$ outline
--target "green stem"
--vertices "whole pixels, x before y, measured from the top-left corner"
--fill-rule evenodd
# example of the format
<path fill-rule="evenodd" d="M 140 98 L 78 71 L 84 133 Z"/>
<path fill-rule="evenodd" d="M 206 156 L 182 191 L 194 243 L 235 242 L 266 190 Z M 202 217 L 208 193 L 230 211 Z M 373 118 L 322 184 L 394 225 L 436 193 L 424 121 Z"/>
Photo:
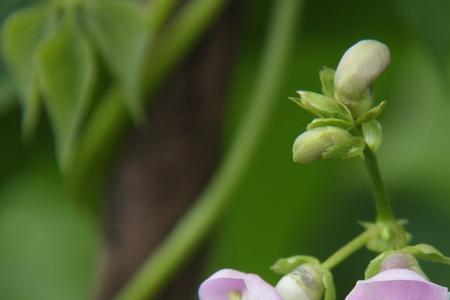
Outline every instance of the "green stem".
<path fill-rule="evenodd" d="M 231 198 L 233 192 L 245 173 L 256 150 L 273 106 L 280 85 L 282 81 L 283 71 L 291 41 L 295 40 L 294 30 L 303 0 L 284 0 L 277 1 L 264 55 L 262 67 L 255 85 L 248 113 L 218 171 L 196 203 L 165 240 L 118 295 L 117 300 L 136 300 L 154 298 L 156 294 L 175 272 L 193 252 L 199 243 L 209 232 Z M 207 2 L 215 2 L 212 0 L 203 0 Z"/>
<path fill-rule="evenodd" d="M 365 231 L 359 235 L 337 251 L 325 261 L 322 263 L 322 267 L 330 270 L 336 266 L 347 258 L 352 254 L 367 244 L 368 241 L 375 237 L 379 234 L 380 228 L 374 227 Z"/>
<path fill-rule="evenodd" d="M 370 176 L 373 188 L 373 192 L 376 206 L 376 220 L 379 222 L 393 221 L 395 218 L 391 205 L 389 198 L 387 196 L 381 176 L 376 156 L 374 152 L 369 148 L 371 147 L 366 146 L 364 152 L 364 159 L 367 170 Z"/>

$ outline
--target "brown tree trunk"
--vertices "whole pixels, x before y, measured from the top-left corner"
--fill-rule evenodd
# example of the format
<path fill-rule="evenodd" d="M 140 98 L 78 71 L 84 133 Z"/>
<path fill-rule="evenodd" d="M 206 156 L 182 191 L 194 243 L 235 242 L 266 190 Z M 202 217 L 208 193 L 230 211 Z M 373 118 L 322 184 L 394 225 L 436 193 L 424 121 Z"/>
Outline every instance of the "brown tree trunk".
<path fill-rule="evenodd" d="M 100 285 L 98 299 L 111 299 L 163 239 L 190 206 L 204 188 L 215 169 L 219 157 L 221 129 L 224 109 L 224 100 L 236 41 L 237 7 L 238 1 L 231 1 L 225 11 L 205 35 L 197 47 L 167 81 L 165 86 L 153 101 L 148 113 L 148 122 L 140 128 L 131 130 L 125 139 L 108 192 L 106 222 L 106 240 L 99 281 Z M 199 270 L 198 265 L 202 261 L 196 257 L 189 263 L 167 290 L 156 299 L 188 299 L 195 294 L 195 284 L 193 275 Z"/>

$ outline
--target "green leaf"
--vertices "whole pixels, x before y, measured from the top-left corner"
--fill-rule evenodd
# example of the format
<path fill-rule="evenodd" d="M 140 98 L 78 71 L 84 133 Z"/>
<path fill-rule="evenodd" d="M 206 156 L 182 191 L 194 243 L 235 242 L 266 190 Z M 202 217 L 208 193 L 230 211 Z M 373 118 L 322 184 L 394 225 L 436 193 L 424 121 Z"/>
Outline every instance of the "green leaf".
<path fill-rule="evenodd" d="M 386 256 L 387 252 L 383 252 L 376 257 L 370 262 L 365 271 L 365 279 L 368 279 L 374 276 L 379 273 L 381 265 L 383 261 Z"/>
<path fill-rule="evenodd" d="M 311 256 L 304 256 L 300 255 L 298 256 L 294 256 L 286 258 L 281 258 L 276 261 L 271 267 L 271 270 L 276 273 L 282 275 L 287 274 L 294 270 L 297 267 L 303 264 L 307 263 L 316 264 L 320 264 L 319 260 Z"/>
<path fill-rule="evenodd" d="M 109 67 L 113 75 L 122 87 L 125 94 L 126 106 L 132 116 L 136 120 L 142 119 L 143 111 L 142 92 L 143 68 L 146 62 L 146 51 L 148 48 L 149 36 L 145 16 L 139 3 L 129 2 L 131 1 L 110 0 L 108 1 L 91 1 L 87 8 L 87 26 Z"/>
<path fill-rule="evenodd" d="M 324 66 L 320 71 L 319 74 L 320 79 L 321 83 L 321 87 L 323 94 L 331 98 L 334 98 L 334 82 L 335 70 L 332 69 Z"/>
<path fill-rule="evenodd" d="M 324 274 L 323 277 L 323 282 L 325 290 L 324 299 L 325 300 L 335 300 L 336 298 L 336 293 L 335 286 L 332 273 L 328 270 L 324 269 L 322 270 Z"/>
<path fill-rule="evenodd" d="M 370 148 L 374 151 L 378 149 L 382 142 L 383 137 L 381 124 L 377 121 L 376 120 L 372 120 L 372 121 L 365 123 L 362 124 L 362 130 L 365 141 Z"/>
<path fill-rule="evenodd" d="M 7 76 L 3 76 L 0 80 L 0 118 L 12 110 L 13 106 L 14 108 L 17 103 L 16 98 L 16 91 L 13 84 L 10 82 L 9 78 L 3 78 Z"/>
<path fill-rule="evenodd" d="M 432 246 L 431 245 L 423 244 L 417 244 L 419 245 L 409 246 L 404 248 L 403 251 L 405 251 L 411 254 L 417 258 L 420 259 L 448 265 L 450 265 L 450 257 L 448 257 L 443 254 L 438 250 Z"/>
<path fill-rule="evenodd" d="M 43 44 L 39 51 L 37 61 L 37 68 L 39 76 L 39 83 L 44 94 L 49 117 L 56 137 L 58 161 L 65 172 L 69 168 L 76 145 L 75 144 L 78 132 L 89 107 L 91 99 L 91 94 L 95 79 L 96 72 L 94 59 L 90 46 L 80 30 L 73 15 L 67 14 L 63 19 L 59 27 Z"/>
<path fill-rule="evenodd" d="M 349 122 L 341 119 L 333 118 L 315 118 L 317 119 L 313 119 L 313 121 L 308 124 L 307 128 L 308 130 L 313 129 L 319 127 L 329 126 L 333 126 L 338 127 L 344 129 L 350 129 L 352 127 L 352 123 Z"/>
<path fill-rule="evenodd" d="M 352 137 L 342 141 L 335 145 L 329 148 L 322 154 L 322 158 L 327 159 L 344 159 L 351 158 L 362 155 L 365 145 L 364 139 L 359 137 Z"/>
<path fill-rule="evenodd" d="M 386 101 L 382 101 L 380 104 L 372 108 L 368 111 L 364 113 L 360 116 L 358 118 L 355 122 L 356 124 L 360 124 L 374 120 L 380 115 L 384 108 L 386 104 Z"/>
<path fill-rule="evenodd" d="M 38 5 L 18 11 L 7 18 L 2 29 L 2 50 L 4 59 L 11 72 L 14 82 L 17 88 L 21 103 L 24 113 L 22 127 L 24 135 L 27 137 L 31 135 L 38 121 L 40 105 L 36 74 L 34 66 L 34 61 L 37 50 L 44 36 L 47 11 L 47 6 L 42 5 Z"/>

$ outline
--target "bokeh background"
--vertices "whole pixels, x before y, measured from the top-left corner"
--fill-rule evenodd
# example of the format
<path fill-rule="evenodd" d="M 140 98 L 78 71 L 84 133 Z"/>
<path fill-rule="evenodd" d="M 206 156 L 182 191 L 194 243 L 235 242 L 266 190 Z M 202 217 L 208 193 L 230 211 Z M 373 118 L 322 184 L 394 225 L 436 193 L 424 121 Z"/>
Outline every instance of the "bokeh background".
<path fill-rule="evenodd" d="M 320 91 L 318 72 L 323 65 L 335 68 L 343 51 L 359 39 L 368 38 L 380 40 L 391 48 L 392 64 L 376 83 L 374 88 L 376 100 L 387 100 L 388 104 L 380 120 L 384 128 L 384 142 L 379 152 L 381 168 L 397 214 L 411 221 L 407 228 L 413 233 L 414 241 L 432 244 L 448 255 L 450 248 L 450 2 L 445 0 L 415 1 L 400 0 L 366 1 L 355 0 L 341 1 L 326 0 L 322 1 L 306 1 L 300 18 L 297 23 L 297 32 L 276 105 L 256 154 L 252 159 L 249 170 L 233 195 L 231 203 L 206 243 L 203 275 L 196 279 L 196 284 L 216 269 L 230 267 L 259 274 L 273 284 L 277 278 L 268 268 L 277 258 L 301 253 L 325 258 L 361 230 L 357 221 L 373 219 L 373 209 L 368 180 L 360 160 L 322 161 L 306 166 L 293 164 L 291 160 L 291 143 L 312 118 L 287 99 L 299 89 Z M 1 65 L 0 74 L 0 299 L 24 300 L 29 299 L 88 299 L 92 292 L 103 235 L 103 218 L 70 189 L 56 162 L 50 125 L 44 119 L 32 144 L 21 142 L 20 125 L 21 114 L 5 68 Z M 244 118 L 253 83 L 258 71 L 267 28 L 275 0 L 250 0 L 243 3 L 239 39 L 227 101 L 226 125 L 223 133 L 223 152 L 239 129 L 240 120 Z M 335 269 L 338 299 L 342 299 L 360 277 L 373 253 L 363 250 Z M 450 286 L 450 269 L 437 265 L 423 264 L 430 278 L 443 285 Z M 35 1 L 2 0 L 0 4 L 0 22 L 15 8 L 31 4 Z"/>

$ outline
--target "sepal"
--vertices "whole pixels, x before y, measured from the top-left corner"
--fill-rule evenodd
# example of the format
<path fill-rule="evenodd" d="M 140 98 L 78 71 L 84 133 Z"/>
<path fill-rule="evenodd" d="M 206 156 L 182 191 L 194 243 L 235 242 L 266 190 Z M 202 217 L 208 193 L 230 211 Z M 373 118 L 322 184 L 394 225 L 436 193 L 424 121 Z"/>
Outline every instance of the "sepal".
<path fill-rule="evenodd" d="M 360 137 L 350 137 L 341 141 L 335 145 L 327 149 L 322 155 L 322 159 L 346 159 L 355 157 L 362 156 L 363 150 L 364 152 L 365 143 L 364 139 Z"/>
<path fill-rule="evenodd" d="M 324 118 L 340 118 L 346 120 L 353 120 L 351 113 L 346 106 L 342 104 L 329 97 L 317 93 L 306 91 L 297 91 L 300 97 L 290 97 L 289 99 L 296 103 L 305 110 L 310 113 L 319 117 Z"/>
<path fill-rule="evenodd" d="M 333 277 L 332 273 L 329 270 L 323 269 L 322 268 L 323 272 L 323 278 L 322 278 L 324 286 L 325 291 L 324 294 L 324 300 L 335 300 L 336 298 L 336 291 Z"/>
<path fill-rule="evenodd" d="M 319 260 L 314 257 L 310 256 L 298 255 L 297 256 L 293 256 L 285 258 L 281 258 L 276 261 L 270 268 L 275 273 L 283 275 L 287 274 L 291 272 L 300 265 L 308 263 L 313 264 L 320 264 Z"/>
<path fill-rule="evenodd" d="M 324 66 L 320 71 L 319 74 L 321 85 L 321 87 L 323 94 L 331 98 L 335 97 L 334 96 L 334 82 L 335 70 Z"/>
<path fill-rule="evenodd" d="M 308 130 L 320 127 L 331 126 L 333 126 L 341 128 L 347 130 L 351 129 L 353 126 L 352 122 L 347 121 L 345 120 L 334 118 L 315 118 L 308 124 L 307 128 Z"/>
<path fill-rule="evenodd" d="M 382 101 L 381 103 L 367 111 L 357 118 L 355 122 L 356 124 L 360 124 L 374 120 L 381 114 L 384 109 L 385 105 L 386 105 L 386 101 Z"/>
<path fill-rule="evenodd" d="M 397 249 L 403 245 L 407 245 L 413 237 L 402 227 L 407 223 L 406 220 L 398 220 L 394 222 L 383 223 L 385 222 L 378 223 L 362 222 L 359 223 L 365 228 L 370 229 L 374 227 L 378 227 L 380 234 L 370 240 L 367 244 L 367 248 L 372 251 L 380 253 L 393 249 Z"/>
<path fill-rule="evenodd" d="M 403 249 L 404 250 L 399 250 L 387 251 L 381 254 L 376 257 L 371 261 L 366 269 L 365 274 L 365 279 L 368 279 L 372 277 L 381 272 L 392 269 L 407 269 L 415 272 L 419 274 L 425 278 L 427 278 L 423 272 L 417 260 L 414 256 L 407 252 Z"/>
<path fill-rule="evenodd" d="M 426 244 L 419 244 L 412 246 L 408 246 L 403 249 L 403 251 L 407 252 L 419 259 L 434 262 L 443 264 L 450 265 L 450 257 L 445 256 L 445 255 L 434 247 L 430 245 Z"/>
<path fill-rule="evenodd" d="M 362 124 L 362 130 L 365 141 L 372 151 L 376 152 L 380 145 L 381 145 L 383 137 L 381 124 L 376 120 L 372 120 L 372 121 L 365 123 Z"/>

